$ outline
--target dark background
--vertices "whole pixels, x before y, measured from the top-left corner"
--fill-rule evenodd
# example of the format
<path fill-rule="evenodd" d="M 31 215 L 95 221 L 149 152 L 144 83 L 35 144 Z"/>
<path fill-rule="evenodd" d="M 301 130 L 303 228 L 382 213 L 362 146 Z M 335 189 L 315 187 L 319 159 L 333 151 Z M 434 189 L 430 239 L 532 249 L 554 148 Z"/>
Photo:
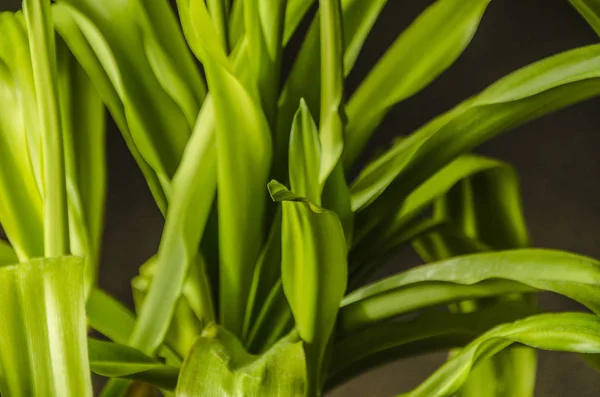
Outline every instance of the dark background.
<path fill-rule="evenodd" d="M 596 152 L 600 145 L 600 99 L 595 99 L 559 112 L 516 129 L 480 147 L 477 152 L 512 162 L 520 172 L 526 215 L 535 246 L 558 248 L 600 258 L 599 226 L 600 222 L 600 164 Z M 593 32 L 565 0 L 493 0 L 470 47 L 446 73 L 421 93 L 399 105 L 391 112 L 373 143 L 372 147 L 385 144 L 395 136 L 409 133 L 433 117 L 481 90 L 497 79 L 518 68 L 544 57 L 575 47 L 599 42 Z M 107 220 L 100 283 L 110 293 L 131 304 L 129 281 L 136 273 L 137 267 L 156 251 L 163 221 L 142 178 L 112 122 L 108 137 L 109 185 L 107 203 Z M 332 393 L 332 397 L 350 396 L 389 397 L 407 390 L 421 381 L 445 359 L 441 353 L 387 365 L 364 375 Z M 577 356 L 564 353 L 540 353 L 537 397 L 571 396 L 580 397 L 599 395 L 600 376 L 587 368 Z M 390 0 L 367 42 L 355 70 L 349 79 L 349 91 L 356 85 L 392 41 L 432 0 Z M 580 307 L 564 299 L 544 294 L 540 299 L 542 307 L 553 310 L 574 310 Z M 418 264 L 418 260 L 412 252 L 406 252 L 385 270 L 390 273 Z M 0 9 L 15 9 L 20 4 L 19 0 L 0 0 Z"/>

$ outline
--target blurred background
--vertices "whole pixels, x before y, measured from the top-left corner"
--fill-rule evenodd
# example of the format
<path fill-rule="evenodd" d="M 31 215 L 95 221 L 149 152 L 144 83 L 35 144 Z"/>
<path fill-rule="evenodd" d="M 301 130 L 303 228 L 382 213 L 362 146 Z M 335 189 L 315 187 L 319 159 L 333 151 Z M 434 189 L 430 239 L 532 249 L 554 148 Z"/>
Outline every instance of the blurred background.
<path fill-rule="evenodd" d="M 535 121 L 497 138 L 479 148 L 478 153 L 499 158 L 514 164 L 520 173 L 525 210 L 534 246 L 562 249 L 600 258 L 600 148 L 600 97 Z M 394 137 L 410 133 L 433 117 L 449 109 L 462 100 L 477 93 L 494 81 L 512 71 L 544 57 L 572 48 L 600 41 L 566 0 L 493 0 L 470 47 L 446 73 L 421 93 L 397 106 L 390 114 L 370 146 L 371 150 L 389 143 Z M 136 273 L 139 265 L 156 252 L 163 221 L 134 162 L 114 125 L 110 121 L 108 137 L 109 184 L 107 202 L 107 219 L 101 272 L 99 282 L 102 288 L 132 307 L 129 281 Z M 331 393 L 331 397 L 390 397 L 407 390 L 419 383 L 445 359 L 442 353 L 390 364 L 363 375 Z M 578 356 L 564 353 L 540 353 L 537 397 L 598 396 L 600 388 L 600 375 L 587 367 Z M 432 0 L 390 0 L 367 42 L 358 63 L 348 82 L 349 94 L 397 36 Z M 549 310 L 581 310 L 573 302 L 551 295 L 542 295 L 539 300 L 542 307 Z M 419 260 L 412 251 L 406 251 L 390 264 L 381 276 L 419 264 Z M 20 0 L 0 0 L 0 11 L 20 8 Z"/>

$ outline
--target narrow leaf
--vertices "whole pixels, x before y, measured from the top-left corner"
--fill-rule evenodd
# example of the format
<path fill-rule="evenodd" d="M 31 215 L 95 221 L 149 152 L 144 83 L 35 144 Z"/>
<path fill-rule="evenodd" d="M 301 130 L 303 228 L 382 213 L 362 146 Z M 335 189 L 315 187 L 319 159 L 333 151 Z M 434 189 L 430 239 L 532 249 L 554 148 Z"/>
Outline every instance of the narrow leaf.
<path fill-rule="evenodd" d="M 443 72 L 459 57 L 470 42 L 474 34 L 490 0 L 438 0 L 421 14 L 397 39 L 371 71 L 349 101 L 347 108 L 349 122 L 346 133 L 347 148 L 344 154 L 344 164 L 348 169 L 356 159 L 376 128 L 393 105 L 417 93 Z"/>
<path fill-rule="evenodd" d="M 596 33 L 596 34 L 600 35 L 600 1 L 596 0 L 569 0 L 572 6 L 581 14 Z"/>

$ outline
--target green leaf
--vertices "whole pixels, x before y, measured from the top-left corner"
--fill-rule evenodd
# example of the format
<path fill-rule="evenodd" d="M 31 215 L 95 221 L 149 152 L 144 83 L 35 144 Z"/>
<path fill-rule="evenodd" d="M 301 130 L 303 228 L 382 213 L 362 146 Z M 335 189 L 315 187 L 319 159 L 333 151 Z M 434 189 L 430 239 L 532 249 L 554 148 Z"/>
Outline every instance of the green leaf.
<path fill-rule="evenodd" d="M 304 397 L 306 384 L 305 362 L 302 342 L 293 334 L 283 339 L 261 356 L 254 356 L 247 353 L 237 338 L 224 329 L 214 325 L 207 327 L 195 345 L 184 364 L 177 387 L 177 397 L 196 397 L 224 395 L 235 397 L 266 397 L 277 396 Z"/>
<path fill-rule="evenodd" d="M 323 209 L 296 195 L 277 182 L 271 181 L 268 186 L 272 197 L 275 201 L 282 202 L 283 211 L 282 226 L 282 279 L 284 291 L 293 313 L 297 328 L 302 339 L 307 345 L 309 395 L 320 392 L 325 351 L 333 331 L 340 303 L 346 291 L 347 271 L 346 246 L 342 227 L 335 213 Z"/>
<path fill-rule="evenodd" d="M 248 335 L 246 344 L 250 352 L 264 352 L 270 348 L 283 336 L 290 332 L 294 325 L 294 320 L 291 309 L 284 292 L 281 279 L 279 279 L 270 289 L 268 294 L 253 324 Z"/>
<path fill-rule="evenodd" d="M 343 119 L 344 111 L 344 80 L 343 57 L 344 52 L 343 37 L 342 12 L 340 0 L 319 0 L 321 40 L 321 105 L 319 130 L 321 145 L 321 162 L 319 178 L 319 183 L 323 185 L 336 166 L 342 154 L 344 147 L 343 135 L 344 131 Z"/>
<path fill-rule="evenodd" d="M 301 100 L 300 105 L 293 122 L 290 138 L 289 157 L 289 178 L 291 187 L 293 191 L 320 206 L 321 198 L 321 187 L 319 183 L 320 155 L 320 145 L 318 131 L 317 127 L 307 106 L 305 101 Z"/>
<path fill-rule="evenodd" d="M 80 258 L 65 257 L 50 259 L 42 259 L 11 266 L 0 267 L 0 312 L 3 318 L 3 325 L 0 329 L 0 367 L 2 371 L 0 378 L 0 389 L 4 395 L 14 397 L 46 396 L 51 397 L 72 397 L 92 396 L 92 391 L 87 351 L 83 285 L 83 262 Z"/>
<path fill-rule="evenodd" d="M 243 332 L 243 339 L 250 352 L 254 352 L 254 342 L 251 341 L 252 337 L 250 336 L 251 328 L 256 329 L 259 324 L 257 318 L 261 312 L 265 310 L 270 292 L 276 284 L 280 283 L 281 271 L 281 212 L 279 209 L 276 213 L 267 238 L 257 262 L 255 266 L 245 316 Z M 272 329 L 273 323 L 264 326 Z"/>
<path fill-rule="evenodd" d="M 595 313 L 600 313 L 600 293 L 597 286 L 600 281 L 600 263 L 592 259 L 574 254 L 558 251 L 535 249 L 518 250 L 468 255 L 417 267 L 362 288 L 346 296 L 343 302 L 339 317 L 340 331 L 346 333 L 359 328 L 412 311 L 429 306 L 460 301 L 489 296 L 529 292 L 529 287 L 561 294 L 583 304 Z"/>
<path fill-rule="evenodd" d="M 64 148 L 70 235 L 70 250 L 72 254 L 86 257 L 86 295 L 95 283 L 102 239 L 106 190 L 106 162 L 105 121 L 104 106 L 89 77 L 60 39 L 57 43 L 58 58 L 59 90 Z"/>
<path fill-rule="evenodd" d="M 94 288 L 89 295 L 86 305 L 86 313 L 89 324 L 91 327 L 113 341 L 120 344 L 125 344 L 128 342 L 135 323 L 135 315 L 128 309 L 104 291 L 98 288 Z"/>
<path fill-rule="evenodd" d="M 0 240 L 0 266 L 9 265 L 15 264 L 19 262 L 18 258 L 15 252 L 11 246 L 7 242 Z"/>
<path fill-rule="evenodd" d="M 50 0 L 24 0 L 23 8 L 30 46 L 30 53 L 33 70 L 33 76 L 40 120 L 42 156 L 42 164 L 44 183 L 44 252 L 46 257 L 57 257 L 69 253 L 69 227 L 68 223 L 63 138 L 60 101 L 57 80 L 56 47 L 50 5 Z"/>
<path fill-rule="evenodd" d="M 454 395 L 460 388 L 473 368 L 484 359 L 491 357 L 513 344 L 518 343 L 544 350 L 577 352 L 582 353 L 600 353 L 600 319 L 595 315 L 579 313 L 565 313 L 563 314 L 545 314 L 534 316 L 508 324 L 501 325 L 491 330 L 475 340 L 463 349 L 452 359 L 445 364 L 428 379 L 411 392 L 402 394 L 403 397 L 441 397 Z"/>
<path fill-rule="evenodd" d="M 53 14 L 56 29 L 71 51 L 90 78 L 98 93 L 109 110 L 122 135 L 129 150 L 137 163 L 145 178 L 156 202 L 162 212 L 166 214 L 166 194 L 161 185 L 157 174 L 144 159 L 134 143 L 128 126 L 123 103 L 117 91 L 118 86 L 114 86 L 107 71 L 113 75 L 118 73 L 113 70 L 116 66 L 102 63 L 88 42 L 82 31 L 78 26 L 72 10 L 63 4 L 54 4 L 53 9 Z M 105 62 L 111 59 L 108 55 Z"/>
<path fill-rule="evenodd" d="M 285 25 L 283 41 L 284 44 L 287 44 L 290 40 L 305 16 L 317 0 L 287 0 L 287 7 L 285 15 Z"/>
<path fill-rule="evenodd" d="M 349 168 L 360 154 L 362 150 L 376 128 L 393 105 L 415 94 L 426 86 L 442 73 L 459 57 L 470 42 L 474 34 L 490 0 L 438 0 L 421 14 L 396 40 L 372 70 L 353 95 L 348 104 L 347 111 L 349 121 L 346 132 L 347 145 L 343 159 L 345 167 Z"/>
<path fill-rule="evenodd" d="M 131 345 L 150 355 L 160 346 L 167 332 L 190 265 L 195 263 L 202 234 L 212 206 L 216 182 L 216 158 L 214 124 L 214 114 L 212 101 L 208 99 L 198 117 L 196 126 L 184 153 L 182 161 L 172 181 L 172 195 L 158 252 L 153 278 L 130 340 Z M 199 302 L 201 314 L 200 321 L 211 322 L 214 318 L 210 288 L 204 268 L 201 265 L 198 273 L 202 295 Z"/>
<path fill-rule="evenodd" d="M 176 23 L 173 13 L 165 2 L 111 1 L 107 4 L 100 4 L 92 0 L 63 0 L 58 1 L 75 21 L 106 71 L 122 102 L 129 132 L 133 141 L 144 159 L 156 173 L 166 196 L 169 192 L 169 183 L 180 161 L 186 143 L 193 127 L 194 117 L 202 103 L 206 90 Z"/>
<path fill-rule="evenodd" d="M 219 233 L 220 263 L 220 280 L 219 297 L 221 324 L 236 335 L 241 335 L 252 272 L 264 241 L 264 226 L 266 202 L 265 186 L 267 182 L 271 163 L 271 136 L 266 118 L 243 85 L 232 73 L 210 58 L 204 63 L 214 103 L 217 137 Z"/>
<path fill-rule="evenodd" d="M 320 117 L 320 92 L 317 88 L 321 85 L 320 57 L 320 25 L 319 12 L 311 25 L 299 51 L 279 99 L 278 110 L 277 134 L 275 139 L 277 172 L 281 168 L 281 174 L 275 173 L 275 178 L 285 178 L 286 158 L 290 127 L 300 99 L 304 99 L 312 113 L 316 118 Z M 350 73 L 366 38 L 387 0 L 373 0 L 369 1 L 355 0 L 341 0 L 345 50 L 344 55 L 343 70 L 345 77 Z M 286 15 L 286 33 L 289 25 L 292 29 L 291 21 L 296 20 L 300 22 L 314 1 L 299 0 L 289 0 Z M 305 84 L 309 80 L 314 84 Z M 293 25 L 294 31 L 298 25 Z"/>
<path fill-rule="evenodd" d="M 447 113 L 437 118 L 406 139 L 401 141 L 367 167 L 352 185 L 354 210 L 363 210 L 376 200 L 369 210 L 361 214 L 363 224 L 375 225 L 382 219 L 411 191 L 459 155 L 502 132 L 542 115 L 599 94 L 600 86 L 597 79 L 600 61 L 600 46 L 588 46 L 559 54 L 524 68 L 500 80 L 477 96 L 466 101 Z"/>
<path fill-rule="evenodd" d="M 92 372 L 102 376 L 114 378 L 124 378 L 141 381 L 169 390 L 174 390 L 176 386 L 179 373 L 179 368 L 163 364 L 135 349 L 126 346 L 94 339 L 90 338 L 88 342 L 90 365 Z"/>
<path fill-rule="evenodd" d="M 222 46 L 228 53 L 228 45 L 229 41 L 228 36 L 228 23 L 227 25 L 228 16 L 229 0 L 208 0 L 207 3 L 208 9 L 213 20 L 214 21 L 216 30 Z"/>
<path fill-rule="evenodd" d="M 281 71 L 281 63 L 283 47 L 282 43 L 285 15 L 287 0 L 243 0 L 244 9 L 245 34 L 248 41 L 248 62 L 247 67 L 252 75 L 252 87 L 249 88 L 250 92 L 261 105 L 267 119 L 271 126 L 275 124 L 277 105 L 277 97 L 279 93 L 279 86 Z"/>
<path fill-rule="evenodd" d="M 335 342 L 331 365 L 327 382 L 328 388 L 332 388 L 357 375 L 386 362 L 421 354 L 463 346 L 493 327 L 506 322 L 513 321 L 533 314 L 537 311 L 529 305 L 513 302 L 505 302 L 471 313 L 451 313 L 440 311 L 427 312 L 409 321 L 383 323 L 349 335 Z"/>
<path fill-rule="evenodd" d="M 581 14 L 596 33 L 600 36 L 600 1 L 596 0 L 569 0 L 572 6 Z"/>

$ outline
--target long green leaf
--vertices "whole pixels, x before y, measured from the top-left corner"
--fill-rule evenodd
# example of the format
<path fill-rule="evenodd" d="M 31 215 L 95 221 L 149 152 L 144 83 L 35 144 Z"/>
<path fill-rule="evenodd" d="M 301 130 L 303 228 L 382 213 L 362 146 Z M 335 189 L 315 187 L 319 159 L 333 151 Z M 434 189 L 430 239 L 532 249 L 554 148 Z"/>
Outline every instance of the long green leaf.
<path fill-rule="evenodd" d="M 220 294 L 219 298 L 221 323 L 234 334 L 241 335 L 243 325 L 245 304 L 248 296 L 253 267 L 257 260 L 264 240 L 264 223 L 266 204 L 265 187 L 270 169 L 271 147 L 271 139 L 269 127 L 266 119 L 248 92 L 234 75 L 210 58 L 205 66 L 214 102 L 217 135 L 219 232 L 220 264 Z"/>
<path fill-rule="evenodd" d="M 249 355 L 234 335 L 215 325 L 210 325 L 198 340 L 184 364 L 177 387 L 177 397 L 229 396 L 234 397 L 265 397 L 278 396 L 301 397 L 305 396 L 306 378 L 304 352 L 301 340 L 293 334 L 282 340 L 270 350 L 260 356 Z"/>
<path fill-rule="evenodd" d="M 185 280 L 190 264 L 195 263 L 202 234 L 212 206 L 216 182 L 215 157 L 214 114 L 211 100 L 208 99 L 200 113 L 192 136 L 186 148 L 181 164 L 173 178 L 172 187 L 172 199 L 167 213 L 165 227 L 160 243 L 154 276 L 144 303 L 141 307 L 136 325 L 130 340 L 132 346 L 136 347 L 148 354 L 153 354 L 162 342 L 166 334 Z M 204 292 L 200 303 L 203 317 L 200 321 L 209 322 L 214 319 L 210 286 L 206 278 L 205 270 L 201 268 L 200 279 L 204 281 L 199 288 Z"/>
<path fill-rule="evenodd" d="M 307 358 L 309 366 L 309 395 L 318 394 L 321 387 L 325 350 L 333 331 L 340 303 L 346 289 L 347 273 L 346 245 L 342 227 L 335 213 L 323 209 L 296 195 L 277 182 L 273 181 L 269 183 L 269 190 L 274 200 L 282 203 L 283 210 L 282 227 L 282 279 L 284 291 L 293 313 L 297 328 L 302 339 L 307 345 Z"/>
<path fill-rule="evenodd" d="M 133 141 L 127 122 L 124 105 L 117 91 L 118 85 L 114 86 L 108 73 L 112 70 L 110 65 L 103 64 L 90 45 L 77 23 L 72 10 L 63 4 L 55 4 L 53 8 L 55 27 L 79 63 L 87 73 L 106 106 L 109 110 L 122 135 L 129 150 L 143 174 L 153 195 L 155 201 L 162 212 L 166 213 L 167 202 L 166 195 L 156 173 L 144 159 Z"/>
<path fill-rule="evenodd" d="M 340 331 L 347 332 L 417 309 L 437 304 L 447 303 L 500 294 L 529 292 L 527 286 L 560 294 L 579 302 L 595 312 L 600 314 L 600 291 L 597 286 L 600 281 L 600 264 L 595 260 L 574 254 L 558 251 L 535 249 L 517 250 L 477 254 L 458 257 L 427 265 L 420 266 L 365 287 L 353 292 L 344 299 L 339 317 Z"/>
<path fill-rule="evenodd" d="M 57 43 L 58 56 L 59 88 L 64 145 L 70 236 L 70 249 L 72 254 L 86 257 L 86 296 L 95 283 L 102 239 L 106 185 L 105 117 L 103 104 L 90 79 L 60 39 Z"/>
<path fill-rule="evenodd" d="M 596 33 L 600 36 L 600 1 L 596 0 L 569 0 L 573 7 L 581 14 Z"/>
<path fill-rule="evenodd" d="M 347 108 L 349 122 L 346 133 L 347 146 L 344 155 L 344 164 L 348 169 L 358 156 L 376 128 L 393 105 L 413 95 L 425 87 L 444 71 L 460 56 L 471 40 L 488 5 L 491 0 L 438 0 L 421 14 L 398 38 L 372 70 L 350 99 Z"/>
<path fill-rule="evenodd" d="M 600 353 L 600 319 L 595 315 L 576 313 L 566 313 L 562 314 L 544 314 L 531 317 L 508 324 L 498 326 L 475 340 L 463 349 L 452 359 L 445 364 L 427 380 L 411 392 L 402 394 L 403 397 L 435 397 L 452 396 L 458 391 L 475 365 L 485 359 L 493 356 L 514 343 L 519 343 L 544 350 L 578 352 L 583 353 Z"/>
<path fill-rule="evenodd" d="M 49 257 L 57 257 L 69 253 L 69 226 L 68 222 L 63 139 L 61 114 L 57 78 L 56 49 L 53 25 L 50 6 L 50 0 L 25 0 L 22 5 L 27 27 L 35 87 L 41 128 L 42 158 L 44 182 L 44 246 L 45 255 Z"/>
<path fill-rule="evenodd" d="M 301 46 L 279 99 L 276 144 L 276 172 L 280 169 L 281 175 L 274 173 L 275 178 L 282 178 L 286 176 L 285 171 L 286 163 L 285 158 L 292 121 L 300 100 L 304 99 L 315 118 L 320 118 L 320 93 L 318 89 L 321 81 L 320 61 L 320 26 L 319 13 L 317 13 Z M 345 48 L 343 65 L 343 70 L 345 77 L 351 72 L 366 38 L 387 0 L 373 0 L 369 1 L 355 0 L 341 0 Z M 286 14 L 286 33 L 288 26 L 292 27 L 291 20 L 301 20 L 313 1 L 301 0 L 290 0 Z M 309 80 L 313 84 L 305 84 Z"/>
<path fill-rule="evenodd" d="M 466 101 L 447 113 L 437 118 L 406 139 L 400 142 L 366 168 L 352 186 L 354 210 L 363 210 L 376 199 L 370 210 L 363 212 L 361 223 L 375 225 L 413 189 L 462 153 L 495 136 L 502 132 L 532 119 L 600 94 L 600 85 L 597 80 L 600 61 L 600 46 L 594 45 L 565 52 L 528 66 L 500 80 L 477 96 Z"/>
<path fill-rule="evenodd" d="M 124 106 L 127 125 L 133 141 L 143 157 L 156 173 L 167 196 L 169 191 L 169 183 L 178 165 L 206 90 L 189 54 L 170 8 L 165 2 L 111 1 L 108 5 L 89 0 L 59 0 L 75 21 L 106 71 Z"/>
<path fill-rule="evenodd" d="M 0 389 L 3 395 L 14 397 L 46 396 L 51 397 L 73 397 L 92 396 L 92 391 L 87 350 L 83 282 L 83 261 L 79 258 L 65 257 L 61 258 L 36 260 L 12 266 L 0 267 L 0 312 L 3 318 L 3 325 L 0 329 Z"/>
<path fill-rule="evenodd" d="M 114 378 L 124 378 L 146 382 L 167 390 L 174 390 L 176 386 L 179 373 L 179 368 L 163 364 L 156 360 L 147 356 L 135 349 L 126 346 L 89 338 L 88 341 L 88 346 L 90 365 L 92 372 L 102 376 Z"/>
<path fill-rule="evenodd" d="M 451 313 L 439 311 L 425 313 L 410 321 L 392 322 L 377 325 L 347 336 L 335 342 L 331 366 L 327 383 L 328 387 L 334 387 L 339 384 L 358 374 L 389 361 L 424 353 L 461 347 L 493 327 L 503 323 L 516 320 L 533 314 L 537 311 L 529 305 L 512 302 L 505 302 L 471 313 Z"/>

